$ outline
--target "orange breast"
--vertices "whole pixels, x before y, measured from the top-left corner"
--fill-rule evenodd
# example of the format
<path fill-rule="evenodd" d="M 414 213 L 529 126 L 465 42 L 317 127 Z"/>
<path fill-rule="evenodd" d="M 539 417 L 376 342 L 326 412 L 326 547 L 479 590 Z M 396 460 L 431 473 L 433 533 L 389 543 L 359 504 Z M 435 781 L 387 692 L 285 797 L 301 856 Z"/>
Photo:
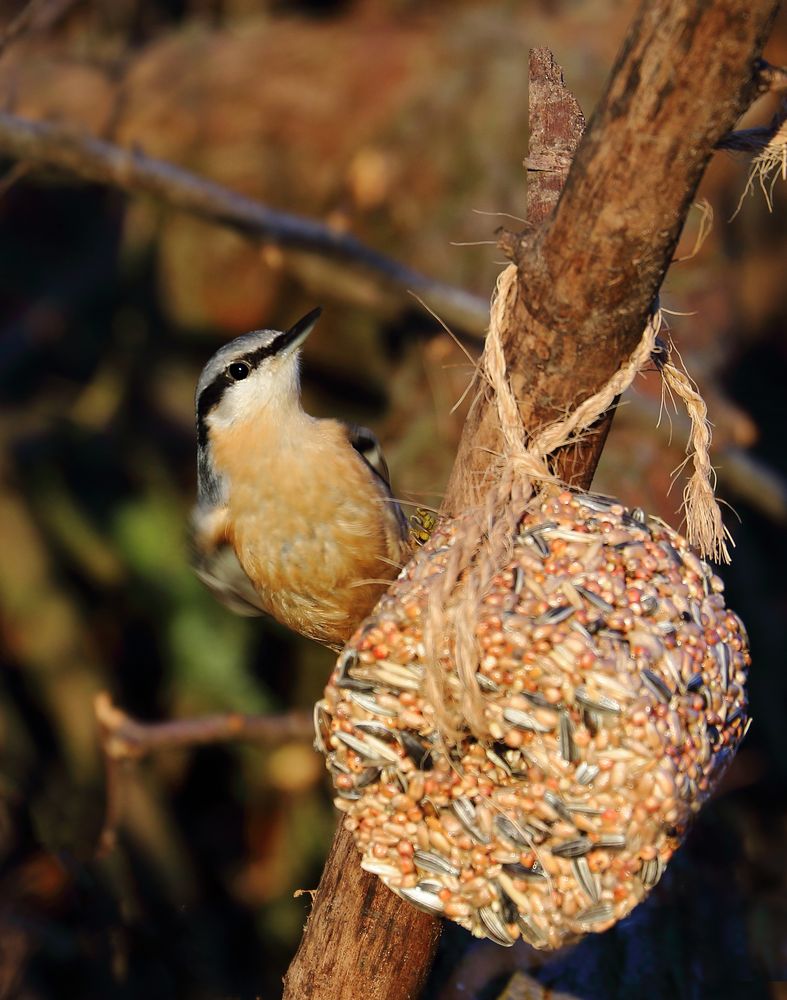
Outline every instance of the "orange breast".
<path fill-rule="evenodd" d="M 212 439 L 214 462 L 229 483 L 227 533 L 241 564 L 257 590 L 266 609 L 281 623 L 329 645 L 342 645 L 357 624 L 369 612 L 406 557 L 406 545 L 389 543 L 391 512 L 373 474 L 349 444 L 342 426 L 333 421 L 314 421 L 307 417 L 291 445 L 276 428 L 266 430 L 257 423 L 236 424 Z"/>

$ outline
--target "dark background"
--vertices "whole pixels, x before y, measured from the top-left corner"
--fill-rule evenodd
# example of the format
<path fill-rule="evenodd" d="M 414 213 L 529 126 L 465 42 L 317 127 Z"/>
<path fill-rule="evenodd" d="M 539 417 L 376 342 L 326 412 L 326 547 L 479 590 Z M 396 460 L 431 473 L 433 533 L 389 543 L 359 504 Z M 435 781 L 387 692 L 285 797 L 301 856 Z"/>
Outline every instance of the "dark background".
<path fill-rule="evenodd" d="M 292 893 L 315 887 L 336 820 L 321 760 L 306 743 L 264 751 L 249 745 L 160 753 L 126 771 L 119 848 L 100 860 L 94 855 L 104 813 L 104 775 L 91 702 L 102 689 L 132 715 L 153 720 L 228 710 L 267 712 L 312 705 L 333 662 L 328 652 L 259 620 L 236 620 L 213 602 L 188 569 L 184 529 L 194 491 L 193 389 L 201 367 L 218 345 L 249 328 L 286 326 L 319 302 L 326 313 L 305 351 L 304 392 L 309 412 L 364 421 L 381 433 L 399 494 L 436 505 L 452 462 L 463 412 L 450 413 L 470 374 L 466 358 L 417 303 L 397 301 L 349 274 L 343 283 L 312 258 L 270 249 L 152 202 L 0 160 L 0 973 L 0 998 L 275 997 L 308 910 L 308 897 Z M 492 240 L 495 227 L 524 212 L 527 46 L 551 45 L 586 113 L 591 111 L 634 9 L 630 2 L 411 2 L 407 0 L 284 3 L 262 0 L 84 0 L 48 25 L 45 20 L 0 55 L 0 100 L 14 114 L 57 121 L 184 166 L 261 200 L 347 230 L 409 265 L 487 297 L 502 256 L 494 247 L 451 244 Z M 715 157 L 701 190 L 715 211 L 713 231 L 698 253 L 668 274 L 664 300 L 677 344 L 710 404 L 720 482 L 737 548 L 732 566 L 723 570 L 730 603 L 747 622 L 752 642 L 751 700 L 754 725 L 731 771 L 652 897 L 620 926 L 557 957 L 474 942 L 459 928 L 448 928 L 426 995 L 437 1000 L 497 997 L 514 969 L 530 969 L 544 984 L 582 998 L 780 996 L 772 981 L 787 980 L 787 790 L 785 641 L 787 548 L 785 186 L 777 179 L 771 212 L 757 187 L 730 221 L 746 185 L 748 159 L 722 154 Z M 679 483 L 667 497 L 671 471 L 682 461 L 686 430 L 678 416 L 656 428 L 659 386 L 643 379 L 617 415 L 596 485 L 678 523 Z M 782 15 L 766 55 L 787 63 L 787 20 Z M 692 250 L 700 210 L 692 212 L 680 254 Z M 765 101 L 745 124 L 767 122 L 776 105 Z M 2 24 L 21 6 L 0 1 Z"/>

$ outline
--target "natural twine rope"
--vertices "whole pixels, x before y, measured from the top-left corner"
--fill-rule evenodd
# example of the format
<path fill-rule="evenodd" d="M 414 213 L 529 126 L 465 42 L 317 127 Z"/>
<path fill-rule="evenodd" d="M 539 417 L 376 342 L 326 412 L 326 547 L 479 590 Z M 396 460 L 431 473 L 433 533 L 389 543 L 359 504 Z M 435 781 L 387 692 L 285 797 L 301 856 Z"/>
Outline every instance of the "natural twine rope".
<path fill-rule="evenodd" d="M 477 682 L 478 652 L 475 630 L 480 604 L 493 576 L 509 561 L 517 526 L 526 510 L 536 506 L 541 491 L 562 486 L 548 465 L 551 456 L 587 430 L 654 359 L 669 390 L 684 401 L 692 423 L 686 461 L 692 460 L 694 469 L 683 494 L 688 539 L 703 555 L 730 561 L 720 511 L 713 492 L 714 476 L 708 453 L 711 435 L 705 403 L 685 370 L 676 366 L 659 336 L 662 320 L 658 309 L 651 315 L 638 345 L 630 357 L 599 391 L 576 406 L 565 418 L 548 425 L 528 440 L 508 376 L 500 334 L 517 292 L 517 268 L 511 264 L 500 274 L 491 305 L 490 325 L 479 369 L 494 398 L 503 439 L 503 450 L 498 462 L 498 483 L 487 491 L 483 508 L 461 518 L 444 572 L 428 579 L 429 594 L 428 613 L 424 629 L 427 670 L 424 691 L 435 710 L 438 729 L 446 739 L 458 739 L 468 728 L 481 739 L 487 734 L 481 692 Z M 454 666 L 455 671 L 443 669 L 446 661 Z"/>

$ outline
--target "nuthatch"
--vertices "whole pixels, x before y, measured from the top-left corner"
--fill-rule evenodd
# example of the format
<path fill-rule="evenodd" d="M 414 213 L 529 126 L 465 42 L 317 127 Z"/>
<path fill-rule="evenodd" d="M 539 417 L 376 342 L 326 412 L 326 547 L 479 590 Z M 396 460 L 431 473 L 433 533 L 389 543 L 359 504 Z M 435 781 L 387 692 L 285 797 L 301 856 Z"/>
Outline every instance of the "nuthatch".
<path fill-rule="evenodd" d="M 330 647 L 341 648 L 359 621 L 367 614 L 410 556 L 411 542 L 405 517 L 391 494 L 387 470 L 372 432 L 331 419 L 314 419 L 300 406 L 299 349 L 322 313 L 315 308 L 287 331 L 264 330 L 240 336 L 217 351 L 202 371 L 195 394 L 198 444 L 198 500 L 191 519 L 196 573 L 225 605 L 241 615 L 269 614 L 285 625 Z"/>

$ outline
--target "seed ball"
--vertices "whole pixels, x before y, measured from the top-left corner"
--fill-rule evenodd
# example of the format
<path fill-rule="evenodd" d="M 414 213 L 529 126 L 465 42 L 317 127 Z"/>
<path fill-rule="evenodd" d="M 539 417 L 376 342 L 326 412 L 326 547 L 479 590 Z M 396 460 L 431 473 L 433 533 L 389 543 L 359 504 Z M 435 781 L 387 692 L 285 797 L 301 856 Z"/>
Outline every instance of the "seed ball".
<path fill-rule="evenodd" d="M 326 755 L 340 807 L 362 855 L 361 865 L 414 906 L 456 921 L 475 935 L 508 946 L 521 937 L 536 948 L 554 949 L 589 932 L 601 932 L 629 913 L 657 883 L 690 822 L 719 779 L 747 729 L 747 703 L 743 685 L 750 660 L 745 628 L 724 605 L 721 582 L 680 536 L 662 522 L 605 497 L 563 491 L 521 515 L 508 564 L 500 566 L 472 614 L 485 736 L 475 736 L 468 725 L 450 739 L 438 729 L 439 712 L 427 695 L 424 631 L 430 595 L 442 580 L 451 550 L 467 525 L 464 516 L 441 523 L 343 651 L 315 713 L 316 744 Z M 450 657 L 441 655 L 439 665 L 448 694 L 462 689 Z"/>

